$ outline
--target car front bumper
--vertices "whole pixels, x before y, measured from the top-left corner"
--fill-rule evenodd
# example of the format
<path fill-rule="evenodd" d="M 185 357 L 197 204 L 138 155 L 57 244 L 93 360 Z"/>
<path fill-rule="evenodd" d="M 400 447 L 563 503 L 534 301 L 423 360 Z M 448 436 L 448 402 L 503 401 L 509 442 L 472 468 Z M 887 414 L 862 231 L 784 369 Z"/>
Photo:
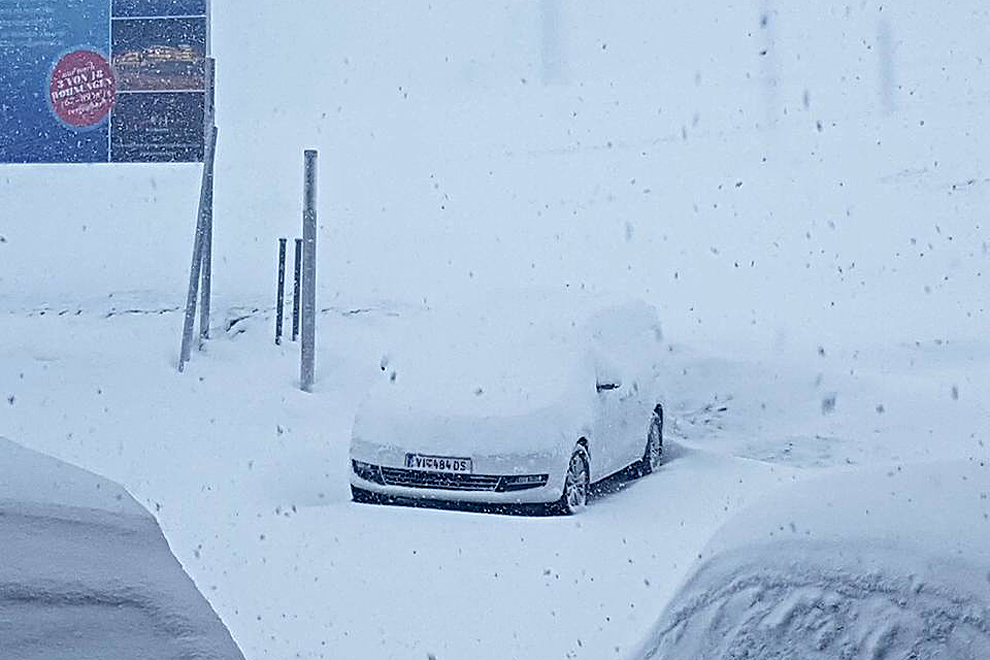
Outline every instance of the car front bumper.
<path fill-rule="evenodd" d="M 519 474 L 481 474 L 457 475 L 384 466 L 352 460 L 350 482 L 352 487 L 387 497 L 495 504 L 521 504 L 552 503 L 560 499 L 563 487 L 562 480 L 549 473 Z"/>
<path fill-rule="evenodd" d="M 350 482 L 353 487 L 387 497 L 498 504 L 535 504 L 556 502 L 561 498 L 569 455 L 565 456 L 562 449 L 552 444 L 522 451 L 517 447 L 494 451 L 472 451 L 456 440 L 410 441 L 402 445 L 352 437 L 350 449 Z M 471 474 L 458 477 L 438 472 L 414 471 L 407 467 L 410 455 L 459 457 L 471 460 Z M 524 488 L 510 488 L 511 480 L 546 475 L 546 481 Z M 355 470 L 355 464 L 367 464 L 382 472 L 377 475 Z M 484 446 L 484 442 L 474 442 L 474 446 Z M 540 437 L 539 429 L 531 434 Z M 410 434 L 418 437 L 426 434 Z"/>

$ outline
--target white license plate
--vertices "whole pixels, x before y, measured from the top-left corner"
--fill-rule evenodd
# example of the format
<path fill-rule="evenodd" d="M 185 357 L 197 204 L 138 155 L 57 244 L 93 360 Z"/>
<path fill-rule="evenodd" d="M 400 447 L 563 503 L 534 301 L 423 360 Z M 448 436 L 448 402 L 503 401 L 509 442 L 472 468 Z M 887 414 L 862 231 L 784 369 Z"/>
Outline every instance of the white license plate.
<path fill-rule="evenodd" d="M 413 470 L 440 472 L 463 474 L 470 474 L 472 471 L 472 461 L 468 458 L 462 458 L 420 455 L 414 454 L 408 454 L 406 457 L 406 467 Z"/>

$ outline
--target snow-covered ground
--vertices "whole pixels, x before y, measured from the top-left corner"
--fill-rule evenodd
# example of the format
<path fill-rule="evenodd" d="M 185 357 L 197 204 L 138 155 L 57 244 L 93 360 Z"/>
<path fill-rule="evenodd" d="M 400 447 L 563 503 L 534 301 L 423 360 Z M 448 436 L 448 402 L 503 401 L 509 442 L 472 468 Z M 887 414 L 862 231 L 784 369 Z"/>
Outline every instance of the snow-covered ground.
<path fill-rule="evenodd" d="M 454 0 L 298 2 L 213 5 L 220 133 L 218 172 L 214 339 L 181 376 L 175 367 L 199 178 L 197 167 L 3 167 L 0 179 L 0 434 L 119 482 L 155 514 L 175 554 L 227 625 L 249 660 L 289 657 L 454 658 L 619 657 L 636 651 L 722 525 L 775 489 L 834 469 L 894 469 L 931 461 L 984 462 L 990 441 L 990 318 L 987 307 L 990 116 L 990 10 L 983 1 L 862 3 L 846 7 L 756 0 L 732 5 L 515 1 L 485 9 Z M 661 309 L 670 404 L 668 465 L 640 481 L 613 480 L 583 516 L 566 519 L 355 505 L 348 501 L 347 448 L 354 411 L 396 345 L 429 318 L 434 300 L 530 287 L 639 296 Z M 319 381 L 312 397 L 297 391 L 297 347 L 271 343 L 276 237 L 299 234 L 301 150 L 321 148 Z M 961 500 L 959 515 L 973 518 L 971 533 L 990 544 L 982 501 Z"/>
<path fill-rule="evenodd" d="M 227 631 L 174 558 L 154 518 L 119 485 L 88 472 L 24 448 L 0 436 L 0 656 L 20 660 L 106 660 L 134 658 L 153 660 L 244 660 Z"/>
<path fill-rule="evenodd" d="M 4 316 L 12 338 L 4 344 L 0 389 L 14 397 L 3 404 L 4 433 L 125 484 L 158 517 L 177 557 L 218 611 L 249 659 L 268 657 L 491 657 L 623 657 L 640 643 L 719 527 L 762 494 L 828 466 L 908 465 L 928 460 L 986 460 L 989 414 L 976 392 L 985 391 L 990 355 L 976 344 L 930 343 L 863 350 L 859 355 L 769 353 L 760 359 L 672 343 L 666 356 L 674 396 L 668 462 L 658 474 L 638 481 L 611 480 L 584 516 L 555 518 L 359 505 L 349 502 L 347 449 L 352 416 L 368 385 L 381 376 L 380 361 L 407 326 L 430 316 L 426 308 L 385 303 L 365 309 L 335 308 L 321 316 L 320 384 L 312 397 L 294 389 L 298 368 L 296 346 L 271 344 L 270 312 L 249 316 L 218 336 L 182 376 L 174 371 L 177 312 L 109 314 L 109 306 Z M 973 532 L 990 540 L 990 524 L 979 518 Z"/>

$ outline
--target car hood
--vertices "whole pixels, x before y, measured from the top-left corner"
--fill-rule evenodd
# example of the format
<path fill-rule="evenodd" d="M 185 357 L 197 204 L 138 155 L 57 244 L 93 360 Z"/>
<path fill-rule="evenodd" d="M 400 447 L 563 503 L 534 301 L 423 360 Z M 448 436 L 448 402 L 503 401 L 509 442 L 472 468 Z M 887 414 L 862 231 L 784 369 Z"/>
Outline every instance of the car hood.
<path fill-rule="evenodd" d="M 380 391 L 368 398 L 358 411 L 353 428 L 352 444 L 363 449 L 362 454 L 382 452 L 392 455 L 396 453 L 419 453 L 471 457 L 509 455 L 557 455 L 563 446 L 572 447 L 576 430 L 580 427 L 585 416 L 580 403 L 564 398 L 544 406 L 521 406 L 513 410 L 502 405 L 490 410 L 477 403 L 470 412 L 453 412 L 422 407 L 422 401 L 414 402 Z"/>

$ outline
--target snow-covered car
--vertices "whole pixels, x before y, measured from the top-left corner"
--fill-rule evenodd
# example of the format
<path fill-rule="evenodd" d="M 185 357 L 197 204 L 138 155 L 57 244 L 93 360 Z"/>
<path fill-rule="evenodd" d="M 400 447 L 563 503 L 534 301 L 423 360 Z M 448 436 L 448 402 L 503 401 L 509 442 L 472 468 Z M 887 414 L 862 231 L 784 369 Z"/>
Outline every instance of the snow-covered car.
<path fill-rule="evenodd" d="M 656 308 L 636 300 L 594 307 L 587 312 L 568 310 L 547 300 L 522 297 L 508 304 L 492 304 L 474 315 L 461 310 L 446 316 L 438 312 L 407 343 L 405 350 L 381 362 L 387 377 L 373 389 L 356 414 L 350 449 L 352 497 L 358 502 L 392 498 L 418 498 L 498 504 L 550 504 L 562 513 L 575 513 L 587 504 L 591 484 L 634 465 L 644 475 L 656 469 L 662 461 L 664 410 L 659 384 L 660 327 Z"/>
<path fill-rule="evenodd" d="M 0 437 L 0 657 L 21 660 L 110 660 L 114 659 L 171 660 L 244 660 L 223 623 L 175 559 L 155 519 L 120 486 L 84 470 L 24 448 Z"/>
<path fill-rule="evenodd" d="M 990 659 L 990 503 L 986 491 L 990 480 L 990 464 L 982 459 L 841 472 L 805 482 L 768 498 L 737 514 L 708 544 L 703 561 L 677 593 L 646 640 L 628 660 L 799 658 L 807 660 L 898 658 L 974 660 Z"/>

